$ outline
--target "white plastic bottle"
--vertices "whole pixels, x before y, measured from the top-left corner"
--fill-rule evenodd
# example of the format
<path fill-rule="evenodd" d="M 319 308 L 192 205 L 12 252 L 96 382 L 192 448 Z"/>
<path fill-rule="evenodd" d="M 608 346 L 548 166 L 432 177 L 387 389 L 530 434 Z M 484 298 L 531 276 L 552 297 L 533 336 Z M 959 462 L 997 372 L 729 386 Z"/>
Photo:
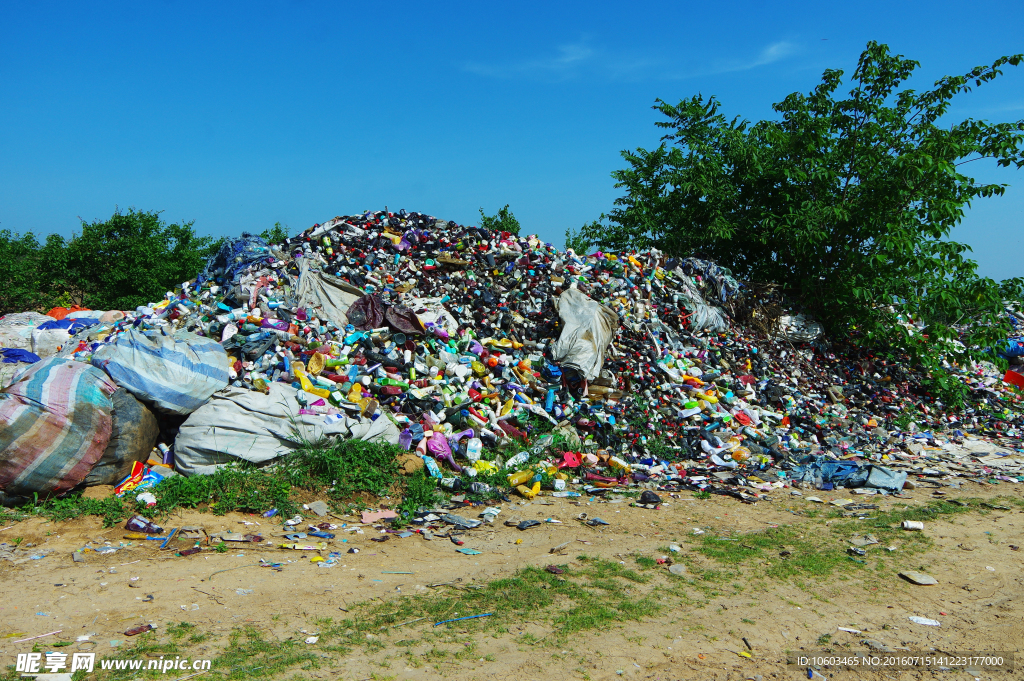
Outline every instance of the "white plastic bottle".
<path fill-rule="evenodd" d="M 482 450 L 482 442 L 480 438 L 474 437 L 467 442 L 466 457 L 471 463 L 475 463 L 480 459 Z"/>

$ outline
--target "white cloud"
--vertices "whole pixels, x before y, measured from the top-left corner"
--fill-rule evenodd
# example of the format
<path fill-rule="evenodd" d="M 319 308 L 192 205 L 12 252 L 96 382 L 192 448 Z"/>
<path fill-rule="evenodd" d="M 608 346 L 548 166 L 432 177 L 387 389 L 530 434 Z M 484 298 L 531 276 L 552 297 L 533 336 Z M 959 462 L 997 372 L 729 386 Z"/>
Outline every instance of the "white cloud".
<path fill-rule="evenodd" d="M 770 45 L 763 50 L 759 56 L 759 58 L 745 68 L 754 68 L 758 66 L 770 64 L 779 61 L 796 53 L 797 47 L 792 43 L 785 41 L 780 41 Z"/>
<path fill-rule="evenodd" d="M 786 41 L 777 41 L 766 46 L 754 57 L 747 59 L 720 59 L 682 71 L 674 70 L 669 59 L 630 55 L 615 55 L 590 47 L 586 39 L 576 42 L 558 46 L 553 55 L 541 58 L 523 60 L 499 64 L 475 62 L 464 63 L 463 70 L 483 76 L 506 79 L 529 78 L 567 80 L 588 72 L 614 80 L 675 80 L 703 76 L 745 71 L 772 64 L 788 58 L 800 51 L 796 44 Z"/>
<path fill-rule="evenodd" d="M 573 76 L 580 67 L 592 61 L 597 54 L 594 50 L 581 41 L 574 43 L 558 46 L 556 55 L 546 58 L 527 60 L 502 64 L 486 64 L 475 62 L 465 63 L 463 68 L 467 71 L 481 75 L 500 78 L 529 77 L 540 77 L 564 79 Z"/>

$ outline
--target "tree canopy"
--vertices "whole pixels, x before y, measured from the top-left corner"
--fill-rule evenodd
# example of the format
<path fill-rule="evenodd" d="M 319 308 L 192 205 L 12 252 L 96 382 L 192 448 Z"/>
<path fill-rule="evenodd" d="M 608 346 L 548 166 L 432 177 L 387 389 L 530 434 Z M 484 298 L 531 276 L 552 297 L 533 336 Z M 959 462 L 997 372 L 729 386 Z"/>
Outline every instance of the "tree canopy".
<path fill-rule="evenodd" d="M 618 187 L 626 191 L 603 221 L 585 226 L 582 235 L 607 251 L 654 246 L 672 255 L 700 255 L 716 260 L 742 278 L 780 283 L 792 298 L 823 320 L 833 333 L 855 328 L 862 339 L 913 347 L 897 317 L 923 322 L 932 341 L 956 338 L 952 326 L 970 319 L 972 323 L 963 339 L 967 347 L 947 343 L 942 349 L 946 356 L 989 346 L 1008 331 L 1002 305 L 1003 295 L 1020 295 L 1021 279 L 999 283 L 979 276 L 968 246 L 947 238 L 974 200 L 1002 195 L 1007 185 L 977 182 L 964 165 L 984 158 L 1011 169 L 1024 167 L 1024 121 L 996 123 L 973 119 L 950 122 L 946 115 L 954 99 L 999 77 L 1004 66 L 1018 66 L 1024 55 L 1005 56 L 961 75 L 940 78 L 930 90 L 919 92 L 904 86 L 920 63 L 891 53 L 887 46 L 871 42 L 861 55 L 846 96 L 838 95 L 845 74 L 839 70 L 825 70 L 820 84 L 807 94 L 793 93 L 773 106 L 778 118 L 755 122 L 725 116 L 716 97 L 695 96 L 673 105 L 659 99 L 653 107 L 666 117 L 655 124 L 667 131 L 657 148 L 621 152 L 629 167 L 612 173 Z"/>
<path fill-rule="evenodd" d="M 95 309 L 129 309 L 162 299 L 165 292 L 195 277 L 216 245 L 210 237 L 197 237 L 192 222 L 168 224 L 161 219 L 158 212 L 137 211 L 133 208 L 124 213 L 118 210 L 106 221 L 81 222 L 82 232 L 67 239 L 51 233 L 43 244 L 30 232 L 23 235 L 0 229 L 0 279 L 11 282 L 10 286 L 0 287 L 0 315 L 27 310 L 45 310 L 56 305 L 78 304 Z"/>

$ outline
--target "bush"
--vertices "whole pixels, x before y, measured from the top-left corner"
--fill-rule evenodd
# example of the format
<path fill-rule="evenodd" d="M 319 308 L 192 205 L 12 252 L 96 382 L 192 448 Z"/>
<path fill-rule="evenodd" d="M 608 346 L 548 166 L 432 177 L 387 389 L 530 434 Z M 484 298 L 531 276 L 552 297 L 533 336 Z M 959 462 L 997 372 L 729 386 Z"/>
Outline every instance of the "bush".
<path fill-rule="evenodd" d="M 159 218 L 159 212 L 136 211 L 133 207 L 126 213 L 117 212 L 107 221 L 82 222 L 82 232 L 67 240 L 56 234 L 50 234 L 42 244 L 32 232 L 23 235 L 0 229 L 0 279 L 6 283 L 0 289 L 0 314 L 30 310 L 45 311 L 54 306 L 76 304 L 95 309 L 129 309 L 161 300 L 166 292 L 195 277 L 218 244 L 209 237 L 198 237 L 193 230 L 193 223 L 167 224 Z"/>
<path fill-rule="evenodd" d="M 658 99 L 655 108 L 668 119 L 655 124 L 667 132 L 658 148 L 622 152 L 630 167 L 612 174 L 625 193 L 604 223 L 585 225 L 582 234 L 606 250 L 656 247 L 671 255 L 697 255 L 714 259 L 742 278 L 780 284 L 793 299 L 821 319 L 836 337 L 851 337 L 921 362 L 927 370 L 940 370 L 942 359 L 964 360 L 981 357 L 1010 330 L 1003 308 L 1004 294 L 1021 292 L 1022 280 L 999 283 L 979 276 L 968 246 L 947 239 L 973 200 L 1002 195 L 1005 185 L 977 182 L 965 173 L 964 163 L 987 158 L 1004 167 L 1024 167 L 1024 122 L 992 123 L 982 120 L 942 121 L 954 98 L 999 77 L 1002 66 L 1020 64 L 1024 55 L 1007 56 L 961 75 L 944 77 L 923 93 L 902 87 L 919 65 L 872 41 L 860 57 L 848 96 L 835 96 L 843 80 L 843 71 L 828 70 L 810 94 L 794 93 L 773 106 L 780 119 L 754 122 L 724 116 L 716 99 L 696 96 L 673 105 Z"/>
<path fill-rule="evenodd" d="M 68 271 L 73 278 L 71 289 L 80 295 L 83 306 L 98 309 L 130 309 L 162 299 L 166 292 L 195 277 L 203 268 L 214 241 L 209 237 L 197 237 L 190 222 L 182 224 L 166 224 L 159 218 L 159 212 L 136 211 L 133 207 L 126 213 L 117 212 L 107 221 L 82 222 L 82 233 L 73 237 L 67 248 Z"/>
<path fill-rule="evenodd" d="M 507 203 L 495 216 L 487 216 L 481 207 L 479 210 L 481 217 L 481 225 L 484 229 L 508 232 L 513 235 L 518 235 L 521 228 L 520 223 L 510 211 Z"/>

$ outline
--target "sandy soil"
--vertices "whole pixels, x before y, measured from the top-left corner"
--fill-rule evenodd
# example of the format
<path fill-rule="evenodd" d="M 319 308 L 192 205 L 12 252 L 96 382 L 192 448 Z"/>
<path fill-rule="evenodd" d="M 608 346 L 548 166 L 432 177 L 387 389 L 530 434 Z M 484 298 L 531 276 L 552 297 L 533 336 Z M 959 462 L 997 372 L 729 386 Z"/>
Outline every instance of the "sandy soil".
<path fill-rule="evenodd" d="M 230 630 L 250 623 L 278 640 L 316 632 L 319 618 L 342 618 L 351 604 L 369 599 L 400 599 L 429 591 L 426 584 L 456 580 L 479 583 L 510 574 L 520 566 L 570 562 L 581 553 L 634 563 L 633 553 L 657 558 L 668 543 L 678 540 L 692 565 L 714 566 L 715 561 L 694 553 L 693 528 L 721 534 L 759 530 L 773 524 L 827 523 L 795 513 L 813 503 L 784 494 L 752 506 L 724 496 L 698 501 L 685 492 L 658 511 L 608 503 L 550 499 L 505 506 L 498 523 L 470 532 L 465 543 L 482 554 L 463 556 L 448 539 L 396 538 L 381 544 L 368 541 L 378 533 L 368 527 L 363 535 L 339 533 L 330 550 L 360 547 L 359 554 L 344 554 L 340 566 L 321 569 L 297 552 L 264 547 L 178 557 L 150 542 L 138 542 L 105 556 L 89 551 L 84 562 L 72 562 L 72 551 L 90 541 L 123 542 L 124 528 L 104 528 L 97 517 L 57 523 L 32 518 L 0 531 L 0 542 L 22 538 L 18 553 L 45 556 L 16 563 L 0 559 L 0 660 L 7 666 L 33 643 L 14 643 L 18 638 L 62 630 L 37 642 L 72 641 L 62 652 L 89 651 L 115 656 L 117 645 L 129 645 L 124 630 L 148 621 L 160 627 L 187 620 L 212 637 L 191 651 L 195 657 L 214 656 Z M 1020 652 L 1024 636 L 1023 552 L 1010 548 L 1023 543 L 1024 511 L 1013 509 L 954 516 L 926 524 L 935 546 L 914 557 L 912 567 L 938 578 L 937 586 L 914 586 L 887 573 L 882 579 L 864 571 L 823 580 L 757 581 L 758 564 L 747 564 L 735 582 L 722 584 L 716 597 L 699 594 L 648 619 L 581 634 L 563 647 L 543 642 L 551 627 L 543 622 L 506 622 L 507 633 L 478 635 L 476 660 L 410 662 L 444 640 L 395 646 L 431 631 L 430 622 L 381 633 L 382 650 L 357 650 L 343 659 L 325 657 L 325 667 L 299 675 L 323 679 L 425 678 L 535 679 L 570 678 L 706 679 L 807 678 L 806 669 L 785 666 L 785 651 L 822 650 L 817 639 L 826 634 L 839 652 L 868 651 L 862 640 L 871 639 L 896 650 L 992 650 Z M 266 536 L 276 538 L 283 530 L 259 517 L 188 512 L 162 522 L 163 526 L 201 525 L 208 531 L 251 531 L 258 520 Z M 938 679 L 927 671 L 873 672 L 821 669 L 826 679 Z M 966 484 L 951 497 L 1023 496 L 1021 486 Z M 522 532 L 501 523 L 511 517 L 563 520 Z M 875 499 L 883 509 L 898 503 L 927 503 L 932 490 L 915 490 L 911 500 Z M 609 521 L 609 527 L 591 529 L 573 520 L 582 511 Z M 1024 678 L 1024 657 L 1016 674 L 982 672 L 974 678 Z M 279 572 L 254 565 L 260 560 L 291 561 Z M 940 620 L 940 627 L 915 625 L 907 619 L 913 615 Z M 564 541 L 573 543 L 556 559 L 548 551 Z M 819 492 L 826 501 L 846 495 Z M 860 630 L 861 635 L 837 630 L 837 626 Z M 414 574 L 387 574 L 383 571 L 410 571 Z"/>

